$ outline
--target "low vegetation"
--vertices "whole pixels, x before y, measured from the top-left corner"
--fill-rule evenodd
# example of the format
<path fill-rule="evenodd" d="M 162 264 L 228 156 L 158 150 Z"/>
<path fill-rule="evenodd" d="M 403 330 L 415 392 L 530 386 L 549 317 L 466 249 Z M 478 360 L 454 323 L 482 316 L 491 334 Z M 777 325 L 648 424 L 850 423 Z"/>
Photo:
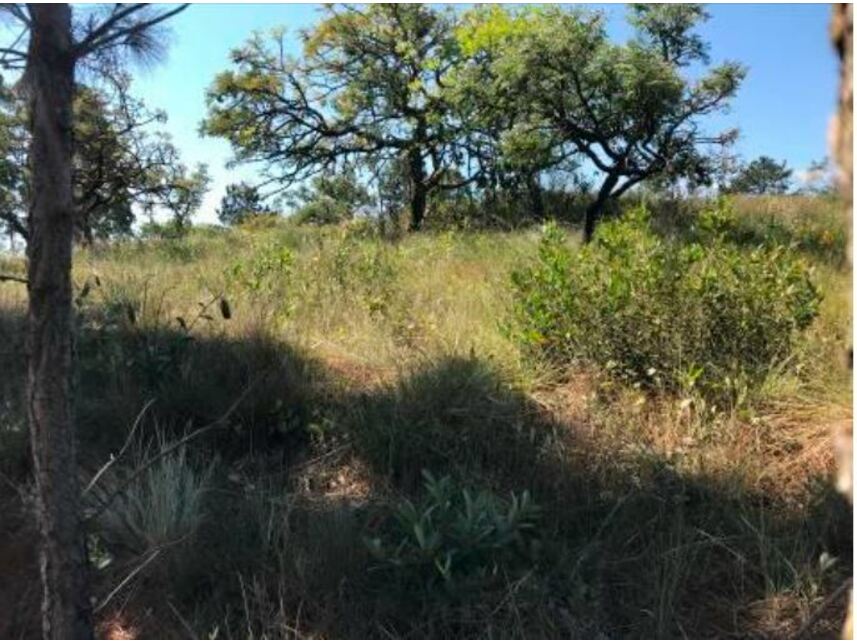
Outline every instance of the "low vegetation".
<path fill-rule="evenodd" d="M 99 621 L 104 635 L 255 637 L 775 637 L 836 635 L 844 608 L 841 587 L 851 575 L 851 510 L 833 489 L 830 425 L 850 419 L 850 374 L 839 354 L 850 333 L 849 276 L 836 245 L 846 234 L 832 215 L 837 205 L 822 198 L 768 197 L 727 202 L 652 202 L 602 224 L 590 246 L 578 247 L 561 224 L 510 231 L 440 229 L 388 240 L 367 220 L 314 226 L 258 215 L 230 229 L 196 228 L 185 235 L 93 245 L 76 256 L 77 414 L 87 481 L 115 456 L 85 495 Z M 0 365 L 3 369 L 0 450 L 4 485 L 28 494 L 23 433 L 23 285 L 0 283 Z M 20 591 L 21 608 L 4 631 L 16 636 L 37 628 L 32 594 Z M 3 271 L 15 272 L 19 260 L 8 256 Z"/>
<path fill-rule="evenodd" d="M 821 298 L 807 265 L 783 245 L 745 250 L 726 240 L 732 218 L 730 207 L 721 203 L 719 207 L 703 209 L 694 225 L 692 242 L 661 239 L 651 230 L 645 206 L 601 227 L 593 244 L 575 252 L 568 247 L 563 233 L 555 226 L 548 227 L 540 244 L 538 266 L 515 273 L 517 324 L 514 331 L 525 348 L 541 353 L 559 365 L 582 360 L 638 387 L 676 392 L 687 396 L 699 393 L 710 401 L 732 404 L 754 392 L 784 361 L 793 358 L 793 341 L 816 317 Z"/>

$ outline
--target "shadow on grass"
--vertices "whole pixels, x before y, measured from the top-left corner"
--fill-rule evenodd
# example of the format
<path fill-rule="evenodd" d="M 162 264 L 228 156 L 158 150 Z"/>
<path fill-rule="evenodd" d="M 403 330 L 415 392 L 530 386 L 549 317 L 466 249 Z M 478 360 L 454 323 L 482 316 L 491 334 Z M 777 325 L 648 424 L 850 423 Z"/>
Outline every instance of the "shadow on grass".
<path fill-rule="evenodd" d="M 424 468 L 502 493 L 529 489 L 543 509 L 541 535 L 545 550 L 536 567 L 541 587 L 519 606 L 521 614 L 505 633 L 533 637 L 685 637 L 758 636 L 795 631 L 806 615 L 782 610 L 781 630 L 771 631 L 765 599 L 799 602 L 814 591 L 820 597 L 850 575 L 852 542 L 850 509 L 826 480 L 815 481 L 817 487 L 804 511 L 784 511 L 776 499 L 741 490 L 727 480 L 705 479 L 680 474 L 671 462 L 657 454 L 618 452 L 606 455 L 588 446 L 585 432 L 554 419 L 525 394 L 511 386 L 486 361 L 451 357 L 434 362 L 427 368 L 351 403 L 353 430 L 367 460 L 403 494 L 418 494 L 419 471 Z M 394 631 L 401 636 L 500 636 L 504 630 L 470 629 L 465 622 L 448 623 L 449 629 L 412 629 L 414 619 Z M 820 621 L 816 635 L 837 635 L 842 606 L 837 604 L 832 621 Z M 838 569 L 822 571 L 818 562 L 823 554 L 839 558 Z M 429 618 L 416 619 L 424 627 Z"/>
<path fill-rule="evenodd" d="M 170 610 L 181 611 L 199 636 L 215 631 L 232 635 L 356 637 L 692 637 L 793 635 L 809 616 L 803 607 L 819 605 L 851 572 L 850 510 L 823 480 L 801 511 L 784 511 L 774 499 L 734 488 L 729 482 L 681 475 L 669 460 L 641 449 L 606 454 L 590 448 L 584 432 L 557 419 L 508 381 L 488 360 L 450 356 L 438 358 L 390 383 L 371 388 L 344 385 L 324 364 L 285 344 L 266 337 L 196 336 L 176 327 L 141 329 L 131 324 L 81 328 L 77 346 L 79 365 L 77 410 L 83 463 L 92 469 L 122 444 L 138 411 L 152 398 L 150 427 L 178 434 L 217 420 L 234 401 L 245 395 L 225 426 L 192 444 L 202 459 L 220 458 L 226 465 L 214 480 L 206 526 L 199 534 L 183 576 L 142 577 L 133 590 L 141 600 L 173 601 L 158 619 L 143 625 L 145 635 L 188 633 Z M 499 495 L 529 490 L 543 510 L 539 526 L 540 553 L 526 570 L 498 570 L 499 582 L 455 599 L 421 594 L 400 596 L 377 575 L 362 540 L 384 528 L 397 497 L 419 497 L 423 468 Z M 347 446 L 350 457 L 364 464 L 380 490 L 377 497 L 355 499 L 293 484 L 292 469 L 329 457 L 331 444 Z M 0 317 L 3 345 L 4 423 L 19 413 L 25 362 L 20 347 L 21 319 L 8 312 Z M 835 636 L 843 606 L 837 602 L 806 636 Z M 23 615 L 21 606 L 0 605 L 0 631 L 20 637 L 21 618 L 10 624 L 9 609 Z M 229 480 L 233 463 L 277 462 L 275 467 L 244 466 L 240 485 Z M 21 540 L 7 529 L 6 548 Z M 824 569 L 822 553 L 839 561 Z"/>

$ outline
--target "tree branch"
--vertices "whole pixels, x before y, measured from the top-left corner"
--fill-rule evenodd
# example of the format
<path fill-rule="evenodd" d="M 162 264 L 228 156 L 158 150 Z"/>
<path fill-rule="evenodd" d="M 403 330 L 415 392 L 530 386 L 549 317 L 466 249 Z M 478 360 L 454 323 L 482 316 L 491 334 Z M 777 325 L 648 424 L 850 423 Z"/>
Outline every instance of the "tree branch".
<path fill-rule="evenodd" d="M 20 283 L 27 284 L 29 283 L 27 279 L 19 276 L 4 273 L 0 273 L 0 282 L 7 281 Z"/>
<path fill-rule="evenodd" d="M 117 10 L 100 25 L 96 28 L 75 47 L 75 53 L 77 57 L 83 57 L 96 51 L 116 44 L 121 40 L 142 32 L 174 16 L 188 8 L 189 3 L 182 4 L 174 9 L 158 14 L 152 18 L 123 27 L 119 27 L 123 20 L 149 5 L 138 3 Z"/>

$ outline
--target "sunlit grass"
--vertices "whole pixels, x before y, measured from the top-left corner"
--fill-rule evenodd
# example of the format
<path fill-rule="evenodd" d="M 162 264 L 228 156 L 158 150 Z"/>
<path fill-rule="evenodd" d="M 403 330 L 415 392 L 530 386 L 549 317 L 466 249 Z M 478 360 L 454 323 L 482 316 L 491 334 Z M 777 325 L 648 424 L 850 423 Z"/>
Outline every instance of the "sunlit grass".
<path fill-rule="evenodd" d="M 842 230 L 828 201 L 770 199 L 737 203 L 751 235 L 735 241 L 753 246 L 775 220 L 775 233 L 789 235 L 812 266 L 823 295 L 820 313 L 782 370 L 772 373 L 752 402 L 731 410 L 713 409 L 698 399 L 642 391 L 610 381 L 597 372 L 557 373 L 523 354 L 508 334 L 511 272 L 534 259 L 540 231 L 447 231 L 383 239 L 360 223 L 320 228 L 267 220 L 228 230 L 201 227 L 184 238 L 122 241 L 76 252 L 74 276 L 78 307 L 82 460 L 90 469 L 103 462 L 150 398 L 153 423 L 174 437 L 216 418 L 238 397 L 253 389 L 222 431 L 188 445 L 188 456 L 219 463 L 206 477 L 206 499 L 196 506 L 194 571 L 182 588 L 183 603 L 167 606 L 161 593 L 141 589 L 128 600 L 170 618 L 177 606 L 199 635 L 340 636 L 760 636 L 793 634 L 850 573 L 850 552 L 832 486 L 831 425 L 850 418 L 851 378 L 843 353 L 851 334 L 850 276 L 835 245 Z M 401 594 L 379 581 L 363 541 L 384 526 L 392 507 L 419 494 L 422 466 L 503 497 L 529 489 L 543 509 L 540 559 L 529 572 L 456 600 Z M 0 287 L 0 362 L 3 399 L 16 400 L 23 388 L 23 352 L 1 352 L 22 345 L 25 287 L 5 282 Z M 3 258 L 0 272 L 23 271 L 21 258 Z M 836 619 L 821 620 L 817 634 L 836 632 Z M 818 556 L 833 551 L 838 561 L 821 566 Z M 0 420 L 23 409 L 15 404 Z"/>

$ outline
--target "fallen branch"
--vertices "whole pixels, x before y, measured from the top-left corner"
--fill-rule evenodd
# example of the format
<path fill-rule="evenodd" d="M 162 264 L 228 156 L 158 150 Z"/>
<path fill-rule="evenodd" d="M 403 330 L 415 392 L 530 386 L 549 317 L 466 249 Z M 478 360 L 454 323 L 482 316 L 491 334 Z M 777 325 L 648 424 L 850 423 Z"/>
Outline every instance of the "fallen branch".
<path fill-rule="evenodd" d="M 15 275 L 0 273 L 0 282 L 5 281 L 17 282 L 18 283 L 27 284 L 29 283 L 27 279 L 23 277 Z"/>
<path fill-rule="evenodd" d="M 141 571 L 147 566 L 161 553 L 162 549 L 160 548 L 154 551 L 143 563 L 138 566 L 119 583 L 97 607 L 92 612 L 96 614 L 106 607 L 110 602 L 122 589 L 128 583 Z"/>
<path fill-rule="evenodd" d="M 112 465 L 121 458 L 132 442 L 132 439 L 146 412 L 156 400 L 152 398 L 146 403 L 138 415 L 126 440 L 119 452 L 118 456 L 111 456 L 109 460 L 103 465 L 93 477 L 85 488 L 81 493 L 82 496 L 90 492 L 97 482 Z"/>

